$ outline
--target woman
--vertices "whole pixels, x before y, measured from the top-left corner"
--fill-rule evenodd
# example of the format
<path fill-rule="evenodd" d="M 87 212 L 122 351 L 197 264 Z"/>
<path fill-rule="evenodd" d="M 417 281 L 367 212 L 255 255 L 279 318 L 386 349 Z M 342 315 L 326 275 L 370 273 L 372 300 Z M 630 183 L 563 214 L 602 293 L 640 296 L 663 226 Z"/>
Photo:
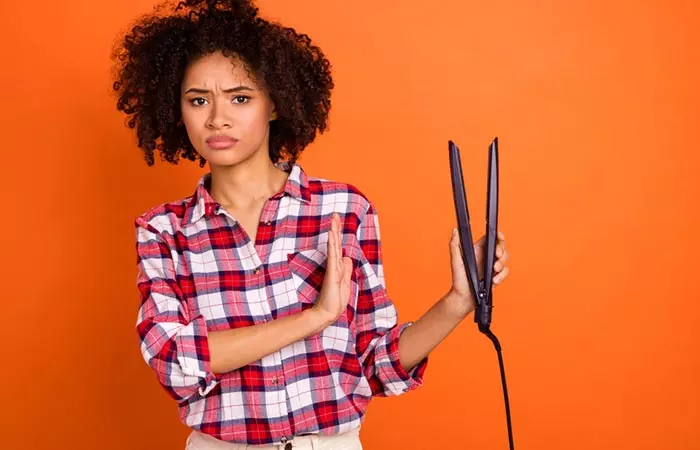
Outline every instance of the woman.
<path fill-rule="evenodd" d="M 209 167 L 190 197 L 153 207 L 135 220 L 141 301 L 137 322 L 142 354 L 164 388 L 178 403 L 181 420 L 193 430 L 186 445 L 190 449 L 288 448 L 360 449 L 359 429 L 371 397 L 398 395 L 421 386 L 429 354 L 474 308 L 455 232 L 450 239 L 452 286 L 417 322 L 398 325 L 396 310 L 385 289 L 377 214 L 374 204 L 354 186 L 308 176 L 296 162 L 304 148 L 326 129 L 332 83 L 329 62 L 305 35 L 262 19 L 250 1 L 186 1 L 141 20 L 125 37 L 116 50 L 118 108 L 127 114 L 149 165 L 154 164 L 156 150 L 166 162 L 177 163 L 181 157 Z M 505 242 L 499 233 L 494 281 L 499 284 L 507 275 Z M 476 249 L 481 260 L 483 237 Z"/>

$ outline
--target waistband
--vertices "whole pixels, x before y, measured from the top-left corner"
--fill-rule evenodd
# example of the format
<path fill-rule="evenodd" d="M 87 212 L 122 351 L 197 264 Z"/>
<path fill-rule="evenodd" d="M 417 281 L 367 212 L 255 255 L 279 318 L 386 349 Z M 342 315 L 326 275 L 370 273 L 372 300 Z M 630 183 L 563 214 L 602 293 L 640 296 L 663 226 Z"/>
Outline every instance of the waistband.
<path fill-rule="evenodd" d="M 359 436 L 360 426 L 345 432 L 334 435 L 323 435 L 314 433 L 298 435 L 289 440 L 285 439 L 279 444 L 257 445 L 227 442 L 215 438 L 210 435 L 195 430 L 188 436 L 187 441 L 186 450 L 288 450 L 297 449 L 301 450 L 318 448 L 322 444 L 325 446 L 335 443 L 359 442 Z"/>

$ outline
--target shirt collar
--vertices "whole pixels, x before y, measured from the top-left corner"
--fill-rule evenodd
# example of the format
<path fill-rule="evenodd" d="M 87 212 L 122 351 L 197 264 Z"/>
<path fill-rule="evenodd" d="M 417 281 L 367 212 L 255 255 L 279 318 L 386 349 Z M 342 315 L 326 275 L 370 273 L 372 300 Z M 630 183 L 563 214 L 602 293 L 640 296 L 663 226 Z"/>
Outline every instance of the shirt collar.
<path fill-rule="evenodd" d="M 211 172 L 208 172 L 200 178 L 190 202 L 185 212 L 183 225 L 195 222 L 204 217 L 212 217 L 218 213 L 221 205 L 213 199 L 209 191 L 211 179 Z M 271 198 L 280 198 L 286 194 L 301 201 L 308 203 L 311 197 L 308 182 L 308 177 L 300 165 L 283 161 L 275 164 L 279 168 L 289 173 L 288 179 L 280 192 L 279 192 Z"/>

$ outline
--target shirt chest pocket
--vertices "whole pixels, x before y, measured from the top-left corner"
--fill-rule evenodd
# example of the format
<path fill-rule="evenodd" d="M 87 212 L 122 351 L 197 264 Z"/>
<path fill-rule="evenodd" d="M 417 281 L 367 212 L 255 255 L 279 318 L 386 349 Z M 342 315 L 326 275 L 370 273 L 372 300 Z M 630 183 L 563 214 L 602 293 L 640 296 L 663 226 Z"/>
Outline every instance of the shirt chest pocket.
<path fill-rule="evenodd" d="M 318 249 L 306 249 L 288 255 L 288 266 L 298 299 L 301 304 L 302 310 L 313 307 L 319 299 L 327 268 L 327 255 Z M 337 318 L 335 323 L 325 330 L 324 333 L 330 332 L 329 328 L 342 328 L 350 332 L 354 342 L 355 328 L 354 313 L 358 295 L 358 285 L 353 270 L 347 310 Z"/>

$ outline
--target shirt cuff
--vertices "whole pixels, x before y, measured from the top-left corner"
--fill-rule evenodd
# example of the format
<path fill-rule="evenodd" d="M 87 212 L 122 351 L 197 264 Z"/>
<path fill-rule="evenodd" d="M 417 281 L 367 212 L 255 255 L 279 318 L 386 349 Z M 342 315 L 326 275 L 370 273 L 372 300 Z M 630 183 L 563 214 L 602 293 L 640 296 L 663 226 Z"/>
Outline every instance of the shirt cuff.
<path fill-rule="evenodd" d="M 214 374 L 211 369 L 210 354 L 208 340 L 208 332 L 205 318 L 199 315 L 186 326 L 190 332 L 180 333 L 177 344 L 178 360 L 181 370 L 185 376 L 195 377 L 199 379 L 199 384 L 198 393 L 202 396 L 206 396 L 210 391 L 214 389 L 221 379 L 221 375 Z"/>
<path fill-rule="evenodd" d="M 399 339 L 404 330 L 412 325 L 412 322 L 407 322 L 390 330 L 384 337 L 386 340 L 385 345 L 386 353 L 383 355 L 377 355 L 376 362 L 384 380 L 385 390 L 387 394 L 399 395 L 406 392 L 411 391 L 423 385 L 423 379 L 428 360 L 427 356 L 414 366 L 410 371 L 406 371 L 400 362 L 399 353 Z"/>

